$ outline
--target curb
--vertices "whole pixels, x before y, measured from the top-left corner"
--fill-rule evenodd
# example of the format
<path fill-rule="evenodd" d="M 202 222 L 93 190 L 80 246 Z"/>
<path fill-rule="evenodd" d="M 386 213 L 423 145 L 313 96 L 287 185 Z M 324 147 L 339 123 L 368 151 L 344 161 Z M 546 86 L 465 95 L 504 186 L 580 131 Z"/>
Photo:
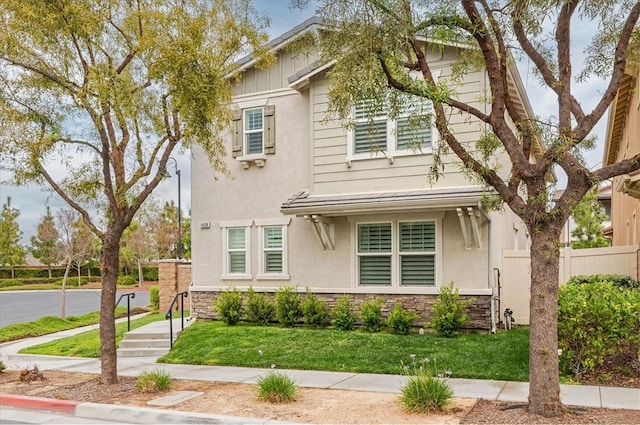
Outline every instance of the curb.
<path fill-rule="evenodd" d="M 0 394 L 0 406 L 6 406 L 29 409 L 46 410 L 46 411 L 71 414 L 75 414 L 76 407 L 80 404 L 80 402 L 67 400 L 61 400 L 37 397 L 7 394 Z"/>
<path fill-rule="evenodd" d="M 4 406 L 22 409 L 43 411 L 66 414 L 74 417 L 112 421 L 120 421 L 133 424 L 221 424 L 238 425 L 242 424 L 253 425 L 291 425 L 295 423 L 267 419 L 251 418 L 188 412 L 175 410 L 168 410 L 122 405 L 115 405 L 65 400 L 60 400 L 29 396 L 5 394 L 0 394 L 0 407 Z"/>

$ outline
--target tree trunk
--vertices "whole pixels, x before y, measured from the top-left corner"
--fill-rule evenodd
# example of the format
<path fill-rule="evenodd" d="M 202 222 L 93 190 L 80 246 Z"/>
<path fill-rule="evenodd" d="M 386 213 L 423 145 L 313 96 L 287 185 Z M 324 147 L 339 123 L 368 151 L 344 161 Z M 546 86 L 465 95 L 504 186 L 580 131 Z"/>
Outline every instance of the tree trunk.
<path fill-rule="evenodd" d="M 558 415 L 563 411 L 560 396 L 558 361 L 557 311 L 559 276 L 559 243 L 560 227 L 557 229 L 546 226 L 543 230 L 531 231 L 532 244 L 530 249 L 531 261 L 530 326 L 530 354 L 529 365 L 530 377 L 529 400 L 529 411 L 546 417 Z"/>
<path fill-rule="evenodd" d="M 48 266 L 48 276 L 50 280 L 52 277 L 52 269 L 50 263 Z"/>
<path fill-rule="evenodd" d="M 138 267 L 139 285 L 139 287 L 142 287 L 143 281 L 144 279 L 143 274 L 143 270 L 141 261 L 139 260 L 137 263 Z"/>
<path fill-rule="evenodd" d="M 117 357 L 115 340 L 116 336 L 115 321 L 115 307 L 117 283 L 117 279 L 119 267 L 119 236 L 116 230 L 112 229 L 108 229 L 103 242 L 102 250 L 100 255 L 102 282 L 100 318 L 101 373 L 101 382 L 104 384 L 113 384 L 117 383 Z"/>
<path fill-rule="evenodd" d="M 68 278 L 71 266 L 71 259 L 68 259 L 63 278 L 62 282 L 61 293 L 61 318 L 65 318 L 66 312 L 66 295 L 65 291 L 66 287 L 66 283 Z"/>

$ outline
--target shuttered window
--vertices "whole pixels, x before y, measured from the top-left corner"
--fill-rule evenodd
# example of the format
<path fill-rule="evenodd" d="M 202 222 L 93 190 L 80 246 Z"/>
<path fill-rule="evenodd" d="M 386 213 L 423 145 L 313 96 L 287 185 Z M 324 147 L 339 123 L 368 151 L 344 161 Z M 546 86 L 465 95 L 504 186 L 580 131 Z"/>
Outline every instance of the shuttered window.
<path fill-rule="evenodd" d="M 355 126 L 354 131 L 354 152 L 358 153 L 384 151 L 387 149 L 387 119 L 385 110 L 377 111 L 376 106 L 373 101 L 365 101 L 358 104 L 354 109 Z"/>
<path fill-rule="evenodd" d="M 228 273 L 247 273 L 247 260 L 246 234 L 247 228 L 227 228 L 227 248 L 228 256 L 227 254 L 228 262 L 227 267 Z"/>
<path fill-rule="evenodd" d="M 358 248 L 359 280 L 359 285 L 390 285 L 392 269 L 391 265 L 392 247 L 392 228 L 391 223 L 369 223 L 365 224 L 359 224 L 357 228 Z"/>
<path fill-rule="evenodd" d="M 430 147 L 432 143 L 431 103 L 425 99 L 415 96 L 411 96 L 408 100 L 401 117 L 396 120 L 396 146 L 397 150 L 419 150 Z"/>
<path fill-rule="evenodd" d="M 412 285 L 422 285 L 431 286 L 435 285 L 435 262 L 436 240 L 436 231 L 434 222 L 411 222 L 399 223 L 399 244 L 400 284 L 409 286 Z"/>
<path fill-rule="evenodd" d="M 263 242 L 264 264 L 264 273 L 283 273 L 283 229 L 281 226 L 273 227 L 263 227 Z"/>

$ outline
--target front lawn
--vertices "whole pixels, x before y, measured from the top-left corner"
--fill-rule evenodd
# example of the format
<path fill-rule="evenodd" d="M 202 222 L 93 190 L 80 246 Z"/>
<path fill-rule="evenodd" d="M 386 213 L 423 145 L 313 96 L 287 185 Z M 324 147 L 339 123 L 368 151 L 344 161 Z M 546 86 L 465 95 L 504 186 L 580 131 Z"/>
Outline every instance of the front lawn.
<path fill-rule="evenodd" d="M 231 327 L 219 321 L 195 322 L 188 327 L 176 342 L 171 352 L 157 361 L 163 363 L 246 366 L 251 367 L 270 367 L 274 365 L 280 369 L 298 369 L 393 374 L 402 373 L 401 363 L 408 364 L 412 353 L 417 360 L 430 359 L 430 366 L 436 365 L 439 372 L 451 371 L 453 377 L 523 381 L 528 381 L 528 366 L 529 332 L 527 328 L 516 329 L 494 335 L 465 334 L 453 339 L 442 338 L 434 334 L 401 336 L 384 332 L 370 333 L 359 331 L 340 331 L 331 329 L 289 328 L 274 326 L 259 326 L 243 323 Z"/>
<path fill-rule="evenodd" d="M 100 345 L 99 330 L 95 329 L 69 337 L 25 348 L 18 352 L 22 354 L 34 354 L 64 356 L 70 356 L 100 358 Z M 132 320 L 130 324 L 132 330 L 158 320 L 164 320 L 164 314 L 157 313 L 150 314 L 138 319 Z M 120 342 L 127 331 L 127 322 L 116 323 L 116 345 Z"/>

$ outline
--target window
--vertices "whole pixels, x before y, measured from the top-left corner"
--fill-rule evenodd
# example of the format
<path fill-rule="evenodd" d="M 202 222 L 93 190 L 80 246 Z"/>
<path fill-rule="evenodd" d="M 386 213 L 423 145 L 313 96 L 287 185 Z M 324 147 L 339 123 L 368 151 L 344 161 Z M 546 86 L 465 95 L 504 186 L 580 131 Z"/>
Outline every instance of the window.
<path fill-rule="evenodd" d="M 425 221 L 388 223 L 367 223 L 357 224 L 357 269 L 359 285 L 410 286 L 436 286 L 436 236 L 437 230 L 436 221 Z"/>
<path fill-rule="evenodd" d="M 358 258 L 359 280 L 359 284 L 364 285 L 391 285 L 391 279 L 392 237 L 391 223 L 372 223 L 370 224 L 361 224 L 357 225 L 358 250 L 357 254 Z"/>
<path fill-rule="evenodd" d="M 362 102 L 354 107 L 353 115 L 355 123 L 353 130 L 349 133 L 348 144 L 349 159 L 361 159 L 374 157 L 379 154 L 388 157 L 400 155 L 408 155 L 430 151 L 436 134 L 433 129 L 431 103 L 424 98 L 416 97 L 411 97 L 407 99 L 403 110 L 396 119 L 391 119 L 388 114 L 388 108 L 386 104 L 376 105 L 373 100 Z"/>
<path fill-rule="evenodd" d="M 266 155 L 275 154 L 275 105 L 264 105 L 235 110 L 233 119 L 232 140 L 232 156 L 243 163 L 256 162 L 257 165 L 264 166 L 264 162 Z"/>
<path fill-rule="evenodd" d="M 253 109 L 247 109 L 243 111 L 244 115 L 243 121 L 244 123 L 244 151 L 247 155 L 263 153 L 263 108 L 257 108 Z"/>
<path fill-rule="evenodd" d="M 222 261 L 223 267 L 223 279 L 251 279 L 250 230 L 253 222 L 250 220 L 238 220 L 240 221 L 219 222 L 222 229 L 222 237 L 223 257 Z"/>
<path fill-rule="evenodd" d="M 255 223 L 257 227 L 260 250 L 259 271 L 256 279 L 273 279 L 284 280 L 289 279 L 288 270 L 287 245 L 287 228 L 291 218 L 286 218 L 264 219 L 256 220 Z"/>

